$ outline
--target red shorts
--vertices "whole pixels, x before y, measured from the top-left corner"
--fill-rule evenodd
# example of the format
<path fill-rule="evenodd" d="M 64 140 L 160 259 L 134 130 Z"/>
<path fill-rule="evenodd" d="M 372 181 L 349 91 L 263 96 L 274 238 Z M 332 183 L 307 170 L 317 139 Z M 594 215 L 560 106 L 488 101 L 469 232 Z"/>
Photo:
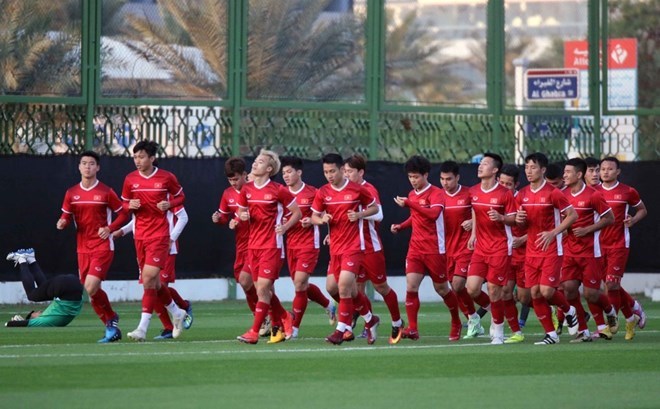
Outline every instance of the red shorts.
<path fill-rule="evenodd" d="M 522 288 L 527 288 L 525 278 L 525 274 L 524 261 L 516 260 L 515 261 L 512 259 L 509 270 L 509 273 L 507 277 L 508 280 L 514 279 L 517 287 Z"/>
<path fill-rule="evenodd" d="M 135 246 L 139 269 L 143 270 L 145 265 L 151 265 L 162 269 L 164 267 L 170 252 L 170 240 L 169 236 L 155 238 L 144 240 L 135 240 Z"/>
<path fill-rule="evenodd" d="M 427 273 L 431 278 L 434 283 L 443 283 L 448 281 L 446 257 L 444 254 L 413 254 L 407 253 L 405 270 L 406 274 L 413 273 L 423 274 Z"/>
<path fill-rule="evenodd" d="M 509 271 L 510 261 L 510 256 L 506 255 L 502 256 L 491 256 L 473 253 L 468 270 L 468 277 L 473 276 L 478 276 L 485 279 L 489 283 L 500 286 L 506 285 L 507 281 L 507 275 Z"/>
<path fill-rule="evenodd" d="M 175 268 L 176 254 L 170 254 L 168 257 L 164 267 L 160 271 L 160 282 L 166 284 L 175 282 L 176 277 L 175 274 Z M 143 284 L 142 274 L 140 269 L 139 276 L 139 283 Z"/>
<path fill-rule="evenodd" d="M 279 273 L 283 263 L 282 254 L 282 249 L 274 248 L 270 248 L 268 249 L 249 249 L 248 252 L 249 267 L 252 278 L 255 283 L 260 278 L 268 279 L 273 281 L 279 279 Z"/>
<path fill-rule="evenodd" d="M 368 280 L 375 284 L 381 284 L 387 282 L 385 259 L 383 251 L 377 251 L 379 252 L 366 253 L 359 273 L 357 279 L 358 283 L 363 283 Z"/>
<path fill-rule="evenodd" d="M 579 280 L 586 288 L 600 289 L 601 279 L 602 275 L 598 267 L 598 263 L 594 257 L 582 257 L 564 256 L 561 272 L 561 282 L 572 280 Z"/>
<path fill-rule="evenodd" d="M 236 253 L 233 269 L 234 277 L 237 282 L 239 281 L 239 277 L 241 272 L 251 273 L 248 262 L 247 261 L 248 253 L 247 249 Z"/>
<path fill-rule="evenodd" d="M 345 254 L 331 255 L 328 267 L 327 275 L 333 275 L 338 283 L 341 270 L 342 271 L 348 271 L 358 276 L 364 259 L 364 253 L 360 251 L 360 252 L 347 253 Z"/>
<path fill-rule="evenodd" d="M 602 256 L 604 267 L 605 281 L 608 282 L 620 283 L 625 271 L 629 254 L 629 249 L 625 248 L 604 248 L 602 251 Z"/>
<path fill-rule="evenodd" d="M 446 256 L 447 269 L 448 277 L 449 281 L 452 281 L 454 276 L 459 276 L 465 278 L 467 277 L 469 265 L 473 253 L 464 253 L 457 256 Z"/>
<path fill-rule="evenodd" d="M 78 253 L 78 265 L 80 282 L 84 284 L 87 276 L 90 275 L 98 278 L 102 281 L 107 278 L 107 273 L 113 260 L 114 255 L 113 251 L 108 250 L 106 251 L 101 251 L 90 253 Z"/>
<path fill-rule="evenodd" d="M 542 285 L 555 288 L 559 288 L 562 263 L 562 256 L 552 255 L 545 257 L 526 257 L 524 268 L 525 270 L 525 282 L 528 288 L 538 285 Z"/>
<path fill-rule="evenodd" d="M 320 251 L 319 249 L 295 249 L 287 248 L 286 251 L 289 270 L 292 279 L 294 277 L 296 272 L 300 271 L 310 275 L 313 273 L 317 263 Z"/>

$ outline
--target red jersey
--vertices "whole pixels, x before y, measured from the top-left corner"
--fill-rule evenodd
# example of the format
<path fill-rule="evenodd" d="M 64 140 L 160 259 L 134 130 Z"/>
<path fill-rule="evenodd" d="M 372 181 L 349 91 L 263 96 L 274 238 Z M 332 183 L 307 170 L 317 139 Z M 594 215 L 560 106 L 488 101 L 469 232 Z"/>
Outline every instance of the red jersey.
<path fill-rule="evenodd" d="M 84 188 L 81 183 L 71 187 L 66 191 L 62 206 L 63 219 L 68 220 L 72 217 L 77 230 L 76 236 L 78 253 L 89 253 L 99 250 L 114 250 L 114 244 L 111 236 L 106 240 L 101 239 L 98 235 L 99 228 L 111 225 L 111 213 L 122 211 L 122 203 L 114 190 L 97 180 L 91 188 Z M 117 230 L 111 226 L 111 231 Z"/>
<path fill-rule="evenodd" d="M 320 237 L 319 226 L 315 225 L 305 229 L 300 222 L 297 223 L 286 232 L 286 244 L 289 249 L 320 249 Z M 315 187 L 303 183 L 301 188 L 297 191 L 292 191 L 289 187 L 289 190 L 294 197 L 302 214 L 302 218 L 311 217 L 312 213 L 311 207 L 317 191 Z"/>
<path fill-rule="evenodd" d="M 578 193 L 572 194 L 570 187 L 563 190 L 564 194 L 577 213 L 578 218 L 572 225 L 568 232 L 566 241 L 564 242 L 566 254 L 575 257 L 601 257 L 599 237 L 601 231 L 597 231 L 582 237 L 577 237 L 573 234 L 572 229 L 576 228 L 589 226 L 597 222 L 603 214 L 611 211 L 601 193 L 590 187 L 584 184 L 582 189 Z"/>
<path fill-rule="evenodd" d="M 128 174 L 125 179 L 122 191 L 122 197 L 126 206 L 131 199 L 140 199 L 141 205 L 139 209 L 132 210 L 135 221 L 134 236 L 135 240 L 141 240 L 165 237 L 169 237 L 169 225 L 166 213 L 157 208 L 158 202 L 169 201 L 173 208 L 183 203 L 183 190 L 176 177 L 170 172 L 154 167 L 153 173 L 148 176 L 144 176 L 137 170 Z"/>
<path fill-rule="evenodd" d="M 348 210 L 359 211 L 360 204 L 365 208 L 375 204 L 375 199 L 366 188 L 346 179 L 344 185 L 338 189 L 330 184 L 323 185 L 316 193 L 312 206 L 312 211 L 318 214 L 325 212 L 332 216 L 328 224 L 330 240 L 330 255 L 337 255 L 356 252 L 365 250 L 365 245 L 360 235 L 359 222 L 351 222 L 348 218 Z"/>
<path fill-rule="evenodd" d="M 462 222 L 472 219 L 471 208 L 471 197 L 469 188 L 459 185 L 457 191 L 450 195 L 445 189 L 445 202 L 443 214 L 444 218 L 444 223 L 446 247 L 446 252 L 448 256 L 453 257 L 471 253 L 467 246 L 471 233 L 462 228 Z"/>
<path fill-rule="evenodd" d="M 553 254 L 563 256 L 562 234 L 558 235 L 554 241 L 550 244 L 545 252 L 539 246 L 534 245 L 539 233 L 552 230 L 558 226 L 561 222 L 561 213 L 571 206 L 568 200 L 564 194 L 549 183 L 544 180 L 542 186 L 535 191 L 529 185 L 520 190 L 515 199 L 517 207 L 522 207 L 527 213 L 528 242 L 527 247 L 526 256 L 538 257 L 542 257 Z"/>
<path fill-rule="evenodd" d="M 480 183 L 471 187 L 469 192 L 471 196 L 472 209 L 475 215 L 475 223 L 476 235 L 475 254 L 494 256 L 504 256 L 512 254 L 512 237 L 511 226 L 507 226 L 502 222 L 497 222 L 491 221 L 488 212 L 492 209 L 503 215 L 510 215 L 516 212 L 514 197 L 510 190 L 497 183 L 488 191 L 484 191 Z"/>
<path fill-rule="evenodd" d="M 241 190 L 238 200 L 238 207 L 247 208 L 249 213 L 250 231 L 248 243 L 248 249 L 254 250 L 259 249 L 283 249 L 283 237 L 277 234 L 275 230 L 276 226 L 282 224 L 282 220 L 284 213 L 284 207 L 288 208 L 295 203 L 295 199 L 288 189 L 282 185 L 269 179 L 262 186 L 258 186 L 252 181 L 245 184 Z"/>
<path fill-rule="evenodd" d="M 602 184 L 598 185 L 596 188 L 603 196 L 609 207 L 612 209 L 615 220 L 613 224 L 603 228 L 600 237 L 602 248 L 629 248 L 630 242 L 630 237 L 629 228 L 624 225 L 623 221 L 628 213 L 630 206 L 635 207 L 639 206 L 642 202 L 638 192 L 633 188 L 617 181 L 614 186 L 607 188 Z"/>
<path fill-rule="evenodd" d="M 379 221 L 374 220 L 360 219 L 360 233 L 365 244 L 365 253 L 374 253 L 382 250 L 382 243 L 378 232 L 380 223 Z M 374 197 L 376 206 L 378 206 L 382 217 L 382 206 L 377 189 L 371 184 L 363 180 L 362 184 L 369 192 Z M 366 207 L 360 206 L 360 211 L 366 210 Z"/>
<path fill-rule="evenodd" d="M 235 235 L 236 252 L 240 252 L 247 251 L 249 236 L 249 222 L 238 219 L 238 203 L 241 192 L 230 186 L 225 189 L 221 197 L 218 210 L 222 216 L 221 223 L 223 224 L 234 218 L 237 218 L 238 223 L 234 229 Z"/>
<path fill-rule="evenodd" d="M 412 231 L 409 245 L 408 254 L 445 254 L 446 250 L 445 245 L 445 235 L 443 211 L 444 210 L 445 196 L 443 190 L 429 183 L 426 187 L 419 191 L 412 190 L 408 196 L 408 206 L 410 208 L 412 227 Z M 417 206 L 428 209 L 440 207 L 440 212 L 436 218 L 431 219 L 423 213 L 413 208 Z"/>
<path fill-rule="evenodd" d="M 512 249 L 512 262 L 516 262 L 519 263 L 524 262 L 526 251 L 526 247 L 527 243 L 524 243 L 523 245 Z M 525 226 L 516 225 L 511 227 L 512 237 L 521 237 L 527 234 L 527 227 Z M 517 190 L 514 194 L 514 199 L 516 195 L 517 197 L 518 192 Z"/>

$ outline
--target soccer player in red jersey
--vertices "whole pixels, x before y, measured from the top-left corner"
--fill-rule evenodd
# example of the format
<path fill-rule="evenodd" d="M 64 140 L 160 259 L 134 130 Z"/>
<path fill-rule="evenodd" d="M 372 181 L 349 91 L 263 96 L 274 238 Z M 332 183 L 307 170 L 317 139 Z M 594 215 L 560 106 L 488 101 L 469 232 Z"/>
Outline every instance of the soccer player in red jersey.
<path fill-rule="evenodd" d="M 512 240 L 512 253 L 509 270 L 507 276 L 507 282 L 503 289 L 502 299 L 504 304 L 504 308 L 505 318 L 514 334 L 505 341 L 505 343 L 523 342 L 524 337 L 521 330 L 527 318 L 531 299 L 530 292 L 525 283 L 524 263 L 525 257 L 527 237 L 526 228 L 517 225 L 511 226 Z M 519 184 L 519 170 L 517 166 L 513 165 L 504 165 L 498 177 L 498 183 L 512 192 L 515 198 Z M 518 322 L 517 311 L 514 296 L 514 287 L 517 287 L 517 297 L 521 304 L 521 317 L 525 318 Z"/>
<path fill-rule="evenodd" d="M 563 192 L 577 213 L 578 217 L 566 234 L 565 251 L 561 272 L 561 283 L 565 295 L 570 304 L 576 308 L 579 327 L 577 337 L 570 342 L 588 342 L 592 341 L 587 325 L 583 308 L 580 300 L 579 285 L 583 284 L 583 293 L 597 325 L 600 337 L 607 339 L 613 338 L 609 327 L 617 328 L 616 313 L 606 295 L 601 292 L 600 288 L 602 280 L 600 268 L 596 261 L 601 255 L 599 236 L 601 229 L 615 221 L 611 210 L 600 193 L 587 185 L 584 180 L 587 168 L 586 163 L 583 159 L 573 158 L 566 163 L 563 177 L 567 187 Z M 607 314 L 609 326 L 604 322 Z"/>
<path fill-rule="evenodd" d="M 339 314 L 336 330 L 326 338 L 327 342 L 338 345 L 345 341 L 354 339 L 352 332 L 352 315 L 355 310 L 365 319 L 368 331 L 367 343 L 372 344 L 376 341 L 379 318 L 367 308 L 364 294 L 357 291 L 356 278 L 360 272 L 364 257 L 365 244 L 360 235 L 359 220 L 375 215 L 378 211 L 375 199 L 366 188 L 345 178 L 343 170 L 343 161 L 340 155 L 333 153 L 328 153 L 322 159 L 324 175 L 328 183 L 317 190 L 312 206 L 312 223 L 316 225 L 327 224 L 329 229 L 330 251 L 330 259 L 327 282 L 328 292 L 332 293 L 332 287 L 336 281 L 339 295 Z"/>
<path fill-rule="evenodd" d="M 630 340 L 634 339 L 636 323 L 642 329 L 646 322 L 646 315 L 638 301 L 634 300 L 621 286 L 621 282 L 626 266 L 629 253 L 630 238 L 629 229 L 645 217 L 648 212 L 637 191 L 633 188 L 617 181 L 621 171 L 619 160 L 614 157 L 605 157 L 600 164 L 600 177 L 603 183 L 596 188 L 603 194 L 607 204 L 611 207 L 615 219 L 613 224 L 603 229 L 600 236 L 605 270 L 605 278 L 609 299 L 616 310 L 621 310 L 626 320 L 626 332 L 625 339 Z M 635 210 L 634 217 L 629 214 L 632 206 Z"/>
<path fill-rule="evenodd" d="M 137 143 L 133 149 L 134 154 L 133 159 L 137 170 L 128 174 L 125 179 L 122 191 L 122 198 L 124 202 L 124 208 L 132 212 L 134 223 L 134 236 L 136 253 L 143 283 L 142 314 L 137 328 L 127 334 L 129 338 L 140 342 L 145 340 L 152 313 L 158 300 L 164 305 L 172 316 L 173 328 L 172 338 L 177 338 L 182 332 L 186 311 L 177 306 L 167 288 L 161 285 L 160 270 L 164 268 L 169 255 L 170 245 L 170 225 L 167 218 L 168 210 L 173 209 L 183 204 L 185 198 L 182 188 L 175 175 L 154 165 L 159 144 L 144 140 Z"/>
<path fill-rule="evenodd" d="M 280 171 L 280 157 L 274 152 L 262 149 L 252 165 L 253 181 L 247 183 L 242 187 L 240 196 L 238 197 L 239 217 L 242 221 L 250 222 L 248 249 L 249 268 L 256 286 L 258 298 L 252 327 L 245 333 L 237 338 L 241 342 L 254 344 L 258 342 L 260 328 L 270 310 L 272 326 L 270 343 L 277 343 L 291 338 L 293 334 L 293 317 L 283 308 L 279 299 L 274 292 L 274 282 L 278 279 L 283 260 L 283 235 L 301 220 L 301 213 L 294 197 L 286 187 L 270 179 Z M 292 212 L 287 221 L 283 223 L 285 208 Z"/>
<path fill-rule="evenodd" d="M 97 179 L 97 174 L 100 170 L 100 156 L 91 150 L 81 153 L 79 165 L 81 181 L 67 190 L 62 205 L 62 214 L 56 225 L 57 229 L 62 230 L 73 220 L 77 231 L 76 235 L 79 272 L 79 278 L 89 296 L 92 307 L 106 327 L 104 337 L 97 342 L 103 343 L 114 342 L 121 339 L 122 335 L 118 325 L 119 318 L 113 309 L 106 293 L 102 288 L 102 282 L 106 279 L 114 254 L 114 243 L 110 233 L 118 228 L 128 219 L 128 215 L 123 209 L 122 203 L 115 191 Z M 111 216 L 114 211 L 118 217 L 112 222 Z"/>
<path fill-rule="evenodd" d="M 302 214 L 302 219 L 288 230 L 286 236 L 286 256 L 291 277 L 294 283 L 295 293 L 293 304 L 294 317 L 292 339 L 298 338 L 299 329 L 308 303 L 308 299 L 314 301 L 325 309 L 333 326 L 336 324 L 336 306 L 322 292 L 319 287 L 308 282 L 317 264 L 320 250 L 320 236 L 319 227 L 311 223 L 312 212 L 311 208 L 317 189 L 302 181 L 303 165 L 303 160 L 297 157 L 287 156 L 281 158 L 281 164 L 283 180 L 294 197 Z"/>
<path fill-rule="evenodd" d="M 406 311 L 409 323 L 402 336 L 409 339 L 415 340 L 419 339 L 418 320 L 418 312 L 420 307 L 419 294 L 419 287 L 426 272 L 431 277 L 435 291 L 442 297 L 451 315 L 450 341 L 459 341 L 462 328 L 459 313 L 459 303 L 458 298 L 448 285 L 447 263 L 446 258 L 444 222 L 443 214 L 445 198 L 442 190 L 428 182 L 428 177 L 432 164 L 423 156 L 413 156 L 405 163 L 405 170 L 413 190 L 409 192 L 408 197 L 395 197 L 395 202 L 398 206 L 410 208 L 411 216 L 409 220 L 412 227 L 412 232 L 406 259 Z M 391 226 L 391 232 L 396 233 L 407 225 L 395 224 Z"/>
<path fill-rule="evenodd" d="M 587 166 L 587 170 L 585 176 L 585 182 L 590 186 L 595 188 L 597 186 L 601 184 L 600 177 L 600 161 L 597 159 L 592 157 L 588 157 L 584 159 Z"/>
<path fill-rule="evenodd" d="M 375 289 L 382 297 L 390 313 L 392 324 L 392 329 L 389 344 L 397 344 L 401 339 L 403 322 L 401 318 L 397 294 L 392 290 L 387 281 L 385 258 L 382 243 L 379 232 L 379 225 L 383 217 L 382 207 L 378 191 L 372 184 L 363 179 L 366 169 L 366 160 L 360 155 L 354 155 L 344 160 L 344 175 L 349 180 L 365 187 L 375 199 L 378 211 L 375 215 L 361 219 L 359 229 L 365 245 L 365 255 L 361 270 L 357 277 L 358 289 L 364 295 L 367 280 L 371 281 Z M 365 294 L 369 310 L 373 309 Z M 359 210 L 364 210 L 361 206 Z"/>
<path fill-rule="evenodd" d="M 223 191 L 219 204 L 218 210 L 213 213 L 212 218 L 213 223 L 221 225 L 227 224 L 229 228 L 233 230 L 235 234 L 235 258 L 233 268 L 234 277 L 244 291 L 249 309 L 254 314 L 258 298 L 257 294 L 247 260 L 249 233 L 249 223 L 245 221 L 241 221 L 238 215 L 238 206 L 239 198 L 242 188 L 248 182 L 245 162 L 242 158 L 234 157 L 229 157 L 225 163 L 224 170 L 230 186 Z"/>
<path fill-rule="evenodd" d="M 483 283 L 486 282 L 491 304 L 492 323 L 490 328 L 491 344 L 497 345 L 504 343 L 504 333 L 503 329 L 505 313 L 505 308 L 503 300 L 503 287 L 506 285 L 511 253 L 511 225 L 515 224 L 515 208 L 513 195 L 508 189 L 498 184 L 497 177 L 503 165 L 501 157 L 493 153 L 485 153 L 479 165 L 477 175 L 481 182 L 470 189 L 473 226 L 467 248 L 474 249 L 468 271 L 467 286 L 468 292 L 475 298 L 480 294 Z M 468 337 L 473 328 L 468 322 Z M 519 333 L 520 329 L 514 326 L 513 333 Z"/>
<path fill-rule="evenodd" d="M 519 191 L 515 198 L 518 209 L 516 213 L 516 222 L 520 225 L 527 226 L 528 241 L 526 246 L 525 269 L 525 283 L 531 290 L 533 308 L 546 333 L 545 337 L 536 345 L 546 345 L 559 343 L 559 338 L 552 322 L 550 303 L 559 307 L 564 312 L 570 335 L 576 335 L 578 330 L 575 307 L 571 306 L 561 292 L 556 291 L 559 286 L 563 252 L 561 233 L 568 229 L 577 218 L 577 214 L 561 191 L 549 184 L 543 177 L 549 161 L 543 153 L 532 153 L 525 158 L 525 174 L 530 184 Z M 563 221 L 560 221 L 563 214 Z"/>
<path fill-rule="evenodd" d="M 471 233 L 472 224 L 471 203 L 471 198 L 468 187 L 460 185 L 459 165 L 453 161 L 445 161 L 440 168 L 440 181 L 445 193 L 445 205 L 443 213 L 448 278 L 451 283 L 451 287 L 458 297 L 461 310 L 477 329 L 476 334 L 481 331 L 480 320 L 481 316 L 479 312 L 475 311 L 474 302 L 466 287 L 467 274 L 472 252 L 467 246 Z M 475 301 L 481 306 L 480 312 L 485 313 L 490 305 L 490 300 L 487 294 L 482 291 Z"/>

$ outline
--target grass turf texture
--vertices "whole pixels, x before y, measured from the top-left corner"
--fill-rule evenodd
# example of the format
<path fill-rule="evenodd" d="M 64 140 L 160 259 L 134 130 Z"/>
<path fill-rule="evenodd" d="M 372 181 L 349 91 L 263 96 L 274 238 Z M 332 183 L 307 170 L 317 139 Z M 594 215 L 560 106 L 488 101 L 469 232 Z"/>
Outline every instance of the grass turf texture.
<path fill-rule="evenodd" d="M 249 327 L 251 317 L 244 302 L 194 303 L 194 326 L 176 340 L 136 343 L 127 339 L 126 333 L 136 328 L 141 307 L 135 303 L 115 304 L 125 338 L 116 344 L 96 344 L 103 334 L 103 326 L 87 303 L 83 313 L 66 328 L 0 328 L 0 404 L 1 408 L 58 407 L 147 407 L 170 408 L 208 407 L 238 408 L 277 407 L 300 408 L 383 408 L 393 406 L 411 408 L 655 408 L 660 407 L 660 334 L 657 330 L 660 319 L 660 305 L 643 299 L 649 319 L 646 330 L 638 330 L 637 336 L 631 343 L 623 340 L 624 323 L 613 341 L 599 341 L 583 344 L 569 344 L 570 337 L 563 334 L 560 345 L 538 346 L 532 344 L 542 338 L 541 329 L 532 311 L 525 331 L 527 339 L 522 344 L 491 346 L 487 337 L 453 343 L 448 342 L 449 316 L 443 304 L 424 303 L 420 312 L 420 341 L 402 340 L 398 345 L 388 346 L 389 318 L 383 303 L 373 303 L 381 319 L 378 342 L 371 347 L 362 338 L 336 347 L 322 341 L 332 330 L 322 309 L 310 302 L 304 321 L 300 339 L 269 346 L 263 337 L 257 345 L 242 344 L 234 339 Z M 0 306 L 2 321 L 27 310 L 28 306 Z M 154 316 L 147 338 L 151 339 L 160 332 L 160 321 Z"/>

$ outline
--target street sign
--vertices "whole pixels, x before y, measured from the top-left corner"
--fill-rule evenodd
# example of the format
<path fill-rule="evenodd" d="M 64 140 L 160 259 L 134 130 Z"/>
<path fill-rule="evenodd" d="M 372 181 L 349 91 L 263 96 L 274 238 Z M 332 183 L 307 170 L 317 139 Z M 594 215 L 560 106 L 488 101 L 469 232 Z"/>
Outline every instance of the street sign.
<path fill-rule="evenodd" d="M 529 101 L 560 101 L 573 100 L 579 98 L 579 71 L 576 69 L 528 69 L 525 73 L 524 77 L 525 93 L 524 91 L 525 98 Z"/>

